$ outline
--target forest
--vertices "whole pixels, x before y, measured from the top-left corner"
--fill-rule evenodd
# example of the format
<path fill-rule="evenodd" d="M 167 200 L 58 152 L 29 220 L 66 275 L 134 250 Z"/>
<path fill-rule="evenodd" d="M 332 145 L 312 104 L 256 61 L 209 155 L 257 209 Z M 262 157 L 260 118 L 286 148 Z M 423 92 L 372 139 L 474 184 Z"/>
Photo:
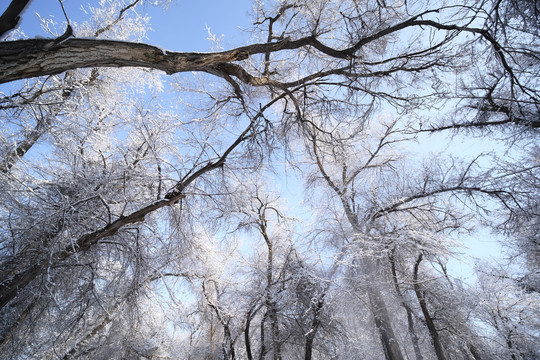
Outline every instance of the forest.
<path fill-rule="evenodd" d="M 192 33 L 167 34 L 152 30 L 155 15 L 179 9 L 192 18 L 207 19 L 204 11 L 192 11 L 188 0 L 66 0 L 46 1 L 11 0 L 2 2 L 0 21 L 0 359 L 132 359 L 313 360 L 317 359 L 456 360 L 540 359 L 540 1 L 529 0 L 245 0 L 246 14 L 222 14 L 222 22 L 245 19 L 238 38 L 214 33 L 209 22 L 207 40 Z M 150 40 L 169 36 L 201 43 L 205 51 L 180 45 L 165 49 Z M 31 22 L 41 35 L 25 31 Z M 218 0 L 199 0 L 210 8 Z"/>

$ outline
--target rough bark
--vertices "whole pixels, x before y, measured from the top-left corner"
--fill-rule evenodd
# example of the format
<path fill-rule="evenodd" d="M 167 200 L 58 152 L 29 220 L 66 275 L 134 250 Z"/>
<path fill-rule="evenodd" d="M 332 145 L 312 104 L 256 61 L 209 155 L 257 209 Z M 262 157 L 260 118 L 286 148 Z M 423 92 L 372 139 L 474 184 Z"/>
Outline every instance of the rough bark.
<path fill-rule="evenodd" d="M 233 50 L 224 52 L 204 54 L 200 53 L 188 53 L 168 52 L 156 47 L 140 43 L 132 43 L 119 41 L 92 39 L 79 39 L 71 38 L 58 43 L 53 40 L 39 39 L 4 42 L 0 44 L 0 83 L 26 78 L 48 75 L 52 75 L 77 68 L 98 67 L 145 67 L 164 71 L 169 74 L 188 71 L 216 71 L 215 66 L 221 63 L 243 60 L 248 56 L 240 50 Z"/>

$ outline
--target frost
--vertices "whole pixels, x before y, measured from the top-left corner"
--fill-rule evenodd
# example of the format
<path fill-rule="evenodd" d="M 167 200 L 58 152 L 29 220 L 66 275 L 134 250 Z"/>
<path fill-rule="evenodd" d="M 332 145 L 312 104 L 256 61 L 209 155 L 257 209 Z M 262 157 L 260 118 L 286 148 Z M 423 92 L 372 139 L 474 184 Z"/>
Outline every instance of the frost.
<path fill-rule="evenodd" d="M 538 85 L 531 55 L 523 62 L 518 54 L 535 52 L 516 29 L 518 21 L 468 32 L 466 20 L 481 27 L 496 18 L 473 18 L 493 9 L 458 5 L 429 9 L 426 3 L 322 0 L 258 2 L 252 32 L 257 41 L 235 48 L 247 59 L 235 63 L 222 52 L 190 69 L 204 69 L 171 76 L 144 68 L 81 68 L 11 83 L 0 94 L 0 300 L 2 317 L 0 332 L 10 336 L 0 350 L 0 358 L 210 358 L 248 358 L 249 344 L 253 355 L 288 359 L 312 351 L 315 358 L 380 359 L 391 349 L 411 357 L 432 356 L 438 333 L 449 358 L 470 358 L 473 352 L 485 353 L 485 358 L 538 358 L 539 303 L 538 288 L 538 153 L 533 126 L 520 126 L 517 116 L 537 118 Z M 121 45 L 143 41 L 149 25 L 139 2 L 103 0 L 85 8 L 86 20 L 75 26 L 79 41 L 117 41 Z M 487 255 L 485 238 L 493 238 L 496 231 L 507 254 L 479 264 L 467 281 L 459 280 L 451 262 L 468 261 L 465 246 L 477 241 L 476 258 Z M 448 124 L 472 125 L 512 120 L 487 131 L 475 128 L 486 146 L 461 149 L 463 137 L 478 145 L 477 133 L 446 132 Z M 505 50 L 495 54 L 485 34 L 497 36 Z M 52 35 L 64 27 L 45 17 L 42 24 Z M 208 38 L 220 50 L 222 38 L 208 29 Z M 147 44 L 150 55 L 172 53 Z M 435 135 L 423 134 L 432 126 L 440 126 Z M 497 3 L 504 17 L 505 0 Z M 500 61 L 506 57 L 511 73 Z"/>

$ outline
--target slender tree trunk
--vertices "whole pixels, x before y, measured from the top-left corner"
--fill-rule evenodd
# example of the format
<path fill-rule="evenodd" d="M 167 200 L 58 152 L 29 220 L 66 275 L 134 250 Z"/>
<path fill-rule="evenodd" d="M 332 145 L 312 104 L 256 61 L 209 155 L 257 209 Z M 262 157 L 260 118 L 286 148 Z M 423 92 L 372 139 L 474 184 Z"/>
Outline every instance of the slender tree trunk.
<path fill-rule="evenodd" d="M 414 267 L 413 280 L 413 285 L 415 293 L 417 297 L 428 328 L 429 333 L 435 350 L 436 355 L 438 360 L 446 360 L 443 348 L 440 342 L 439 336 L 434 324 L 433 320 L 429 313 L 426 302 L 419 285 L 418 280 L 418 274 L 419 266 L 423 258 L 422 252 L 418 257 Z"/>
<path fill-rule="evenodd" d="M 244 332 L 244 336 L 246 351 L 246 355 L 248 360 L 253 360 L 252 350 L 251 349 L 250 328 L 251 321 L 253 317 L 256 312 L 252 307 L 248 311 L 246 318 L 246 322 Z"/>
<path fill-rule="evenodd" d="M 224 357 L 225 359 L 236 360 L 234 344 L 230 330 L 230 328 L 228 322 L 224 326 L 224 330 L 225 340 L 223 344 L 223 349 Z"/>
<path fill-rule="evenodd" d="M 312 358 L 312 351 L 313 345 L 314 335 L 308 334 L 306 337 L 305 348 L 304 360 L 311 360 Z"/>
<path fill-rule="evenodd" d="M 423 360 L 419 345 L 418 338 L 415 331 L 412 313 L 412 309 L 410 307 L 405 301 L 404 297 L 400 289 L 399 284 L 397 277 L 394 254 L 395 252 L 395 247 L 389 256 L 391 267 L 392 276 L 395 289 L 397 294 L 400 299 L 401 304 L 406 311 L 407 316 L 408 328 L 409 335 L 412 343 L 416 358 L 416 360 Z"/>
<path fill-rule="evenodd" d="M 273 360 L 281 360 L 281 348 L 280 335 L 278 323 L 276 304 L 274 301 L 268 303 L 269 309 L 269 315 L 271 327 L 272 334 L 273 352 Z"/>
<path fill-rule="evenodd" d="M 390 319 L 386 305 L 379 290 L 370 285 L 366 287 L 373 316 L 381 341 L 385 355 L 387 360 L 403 360 L 404 358 L 392 328 Z"/>
<path fill-rule="evenodd" d="M 265 356 L 267 351 L 266 349 L 265 340 L 265 323 L 268 315 L 269 314 L 265 313 L 261 320 L 260 331 L 260 345 L 259 360 L 263 360 Z"/>
<path fill-rule="evenodd" d="M 306 336 L 304 360 L 312 360 L 313 345 L 316 334 L 321 322 L 320 319 L 320 314 L 324 305 L 324 293 L 317 302 L 313 311 L 313 319 L 311 324 L 311 328 Z"/>
<path fill-rule="evenodd" d="M 415 331 L 414 326 L 412 311 L 410 307 L 404 302 L 403 301 L 403 305 L 406 311 L 408 324 L 408 330 L 411 340 L 415 354 L 416 360 L 423 360 L 423 358 L 419 345 L 418 338 Z"/>
<path fill-rule="evenodd" d="M 234 360 L 236 359 L 235 355 L 234 340 L 233 340 L 229 325 L 229 320 L 224 317 L 219 305 L 215 304 L 207 293 L 205 285 L 203 281 L 202 285 L 203 293 L 207 301 L 207 303 L 214 311 L 219 321 L 223 328 L 224 337 L 222 344 L 222 351 L 224 359 L 230 360 Z"/>
<path fill-rule="evenodd" d="M 268 235 L 267 230 L 265 214 L 263 209 L 263 212 L 259 214 L 259 222 L 260 231 L 267 245 L 268 250 L 266 275 L 267 279 L 266 294 L 266 302 L 268 318 L 269 318 L 272 337 L 272 342 L 273 360 L 281 360 L 281 345 L 279 327 L 277 312 L 277 304 L 274 298 L 273 281 L 273 244 Z"/>

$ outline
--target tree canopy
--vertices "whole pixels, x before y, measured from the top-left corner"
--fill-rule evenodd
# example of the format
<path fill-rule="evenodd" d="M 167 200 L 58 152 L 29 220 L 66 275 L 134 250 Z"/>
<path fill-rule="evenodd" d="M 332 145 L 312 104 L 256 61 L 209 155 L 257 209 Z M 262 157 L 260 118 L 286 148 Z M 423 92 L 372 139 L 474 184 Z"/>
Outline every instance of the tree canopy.
<path fill-rule="evenodd" d="M 162 48 L 146 40 L 152 21 L 145 14 L 153 6 L 168 7 L 168 1 L 103 0 L 82 6 L 83 19 L 77 22 L 58 0 L 65 20 L 39 14 L 48 37 L 27 38 L 17 24 L 30 13 L 32 2 L 12 0 L 0 18 L 0 359 L 33 359 L 349 359 L 527 359 L 539 357 L 540 261 L 539 216 L 540 41 L 539 4 L 533 0 L 443 1 L 284 0 L 254 1 L 246 43 L 206 52 Z M 466 282 L 454 271 L 451 263 L 472 261 L 462 249 L 487 233 L 496 238 L 502 255 L 490 262 L 479 259 Z"/>

